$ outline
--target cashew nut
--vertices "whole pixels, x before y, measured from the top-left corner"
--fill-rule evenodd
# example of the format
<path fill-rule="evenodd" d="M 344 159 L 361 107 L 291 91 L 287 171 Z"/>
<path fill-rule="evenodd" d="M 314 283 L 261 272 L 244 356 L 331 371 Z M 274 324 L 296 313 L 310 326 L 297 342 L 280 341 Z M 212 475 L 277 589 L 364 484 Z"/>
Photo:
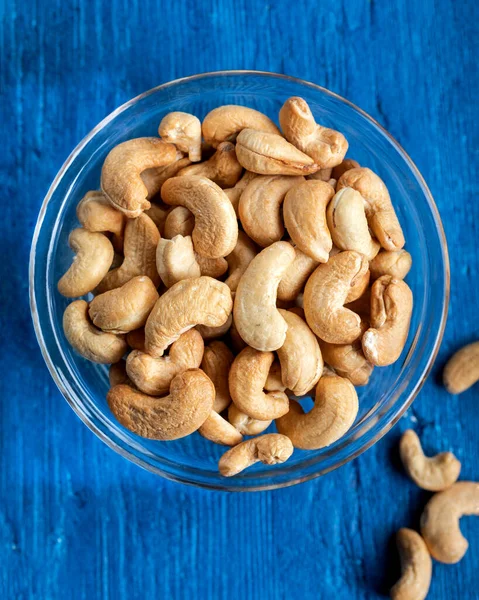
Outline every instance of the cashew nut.
<path fill-rule="evenodd" d="M 114 387 L 116 385 L 124 384 L 128 385 L 133 386 L 133 385 L 126 372 L 126 360 L 121 360 L 118 362 L 110 365 L 109 372 L 109 383 L 110 387 Z"/>
<path fill-rule="evenodd" d="M 155 286 L 159 285 L 160 279 L 156 266 L 156 250 L 160 235 L 156 226 L 146 214 L 140 214 L 138 218 L 128 220 L 125 228 L 124 239 L 124 259 L 121 266 L 108 272 L 97 287 L 97 292 L 102 293 L 122 286 L 134 277 L 142 275 L 149 277 Z"/>
<path fill-rule="evenodd" d="M 455 482 L 448 490 L 435 494 L 427 504 L 421 516 L 421 533 L 432 557 L 442 563 L 451 564 L 459 562 L 465 554 L 468 548 L 468 541 L 462 536 L 459 526 L 459 521 L 462 516 L 474 515 L 479 516 L 479 483 L 466 481 Z"/>
<path fill-rule="evenodd" d="M 383 275 L 390 275 L 397 279 L 404 279 L 408 273 L 412 265 L 412 257 L 406 250 L 402 249 L 397 251 L 393 251 L 381 250 L 373 260 L 371 260 L 369 266 L 372 280 L 377 279 Z"/>
<path fill-rule="evenodd" d="M 132 279 L 121 287 L 96 296 L 91 302 L 89 308 L 89 315 L 94 325 L 104 331 L 119 334 L 125 333 L 140 328 L 145 324 L 149 314 L 159 297 L 156 287 L 148 277 L 139 276 Z"/>
<path fill-rule="evenodd" d="M 364 203 L 360 193 L 352 188 L 343 188 L 336 193 L 327 208 L 327 220 L 328 226 L 333 242 L 339 248 L 343 250 L 354 250 L 365 255 L 368 260 L 372 260 L 378 253 L 380 249 L 379 243 L 371 238 L 365 212 Z"/>
<path fill-rule="evenodd" d="M 168 215 L 171 210 L 170 208 L 158 202 L 152 202 L 150 208 L 144 211 L 144 212 L 154 223 L 157 227 L 162 237 L 164 234 L 164 229 L 166 220 Z"/>
<path fill-rule="evenodd" d="M 167 204 L 176 206 L 181 205 L 189 209 L 195 215 L 195 225 L 192 233 L 192 237 L 195 249 L 199 254 L 209 258 L 217 258 L 226 256 L 232 252 L 237 242 L 238 234 L 238 225 L 234 210 L 227 196 L 215 183 L 203 177 L 190 176 L 172 178 L 166 181 L 162 188 L 162 198 Z"/>
<path fill-rule="evenodd" d="M 203 325 L 197 325 L 196 328 L 201 335 L 204 340 L 211 340 L 222 337 L 228 332 L 232 324 L 233 318 L 232 314 L 230 314 L 225 324 L 218 327 L 211 327 Z"/>
<path fill-rule="evenodd" d="M 244 174 L 235 185 L 234 187 L 222 190 L 225 192 L 234 208 L 236 214 L 238 217 L 238 209 L 240 198 L 243 192 L 247 186 L 252 180 L 258 176 L 257 174 L 249 171 L 245 171 Z"/>
<path fill-rule="evenodd" d="M 201 143 L 202 139 L 201 124 L 200 120 L 195 116 L 191 114 L 183 112 L 170 112 L 162 120 L 158 129 L 158 134 L 164 141 L 172 143 L 181 151 L 187 153 L 188 157 L 191 162 L 197 162 L 201 160 Z"/>
<path fill-rule="evenodd" d="M 363 352 L 370 363 L 377 366 L 387 366 L 395 362 L 401 354 L 407 340 L 412 312 L 413 304 L 412 292 L 405 282 L 385 275 L 375 281 L 371 290 L 371 328 L 366 331 L 362 338 Z"/>
<path fill-rule="evenodd" d="M 201 275 L 200 268 L 196 260 L 191 237 L 187 236 L 177 235 L 170 240 L 163 238 L 159 240 L 156 253 L 156 259 L 157 269 L 162 280 L 166 287 L 170 287 L 179 281 L 190 278 L 196 278 Z"/>
<path fill-rule="evenodd" d="M 351 282 L 351 286 L 345 301 L 345 305 L 349 305 L 364 295 L 368 289 L 369 284 L 370 280 L 370 274 L 369 270 L 365 270 L 359 275 Z"/>
<path fill-rule="evenodd" d="M 118 385 L 110 389 L 107 395 L 107 401 L 113 414 L 122 425 L 134 433 L 142 437 L 158 440 L 172 440 L 184 437 L 194 432 L 206 421 L 212 410 L 214 399 L 214 387 L 210 379 L 199 369 L 191 369 L 179 374 L 172 380 L 169 395 L 164 397 L 153 397 L 136 390 L 127 385 Z"/>
<path fill-rule="evenodd" d="M 234 323 L 242 339 L 250 346 L 258 350 L 269 351 L 276 350 L 282 346 L 286 336 L 287 324 L 276 308 L 276 299 L 278 284 L 295 257 L 294 249 L 289 243 L 279 241 L 261 251 L 249 264 L 238 285 L 234 305 Z"/>
<path fill-rule="evenodd" d="M 424 600 L 427 596 L 430 585 L 432 573 L 432 561 L 427 547 L 422 537 L 416 531 L 402 527 L 397 533 L 396 540 L 401 562 L 401 577 L 391 590 L 390 595 L 393 600 Z"/>
<path fill-rule="evenodd" d="M 128 344 L 132 349 L 139 350 L 145 353 L 145 334 L 144 327 L 131 331 L 127 333 L 126 338 Z"/>
<path fill-rule="evenodd" d="M 229 275 L 225 282 L 229 286 L 232 291 L 236 291 L 240 280 L 246 269 L 250 263 L 257 254 L 258 249 L 252 240 L 243 232 L 239 230 L 237 243 L 231 254 L 229 254 L 226 258 L 229 268 Z"/>
<path fill-rule="evenodd" d="M 210 111 L 206 116 L 202 125 L 202 131 L 205 141 L 216 147 L 222 142 L 227 141 L 234 142 L 239 132 L 246 128 L 251 128 L 259 131 L 263 131 L 276 134 L 280 133 L 277 127 L 267 116 L 260 112 L 247 107 L 236 105 L 224 105 Z"/>
<path fill-rule="evenodd" d="M 264 389 L 268 392 L 275 391 L 280 391 L 284 392 L 286 390 L 287 386 L 283 384 L 282 377 L 281 366 L 279 360 L 275 360 L 270 368 L 266 381 L 264 385 Z"/>
<path fill-rule="evenodd" d="M 321 263 L 326 263 L 329 258 L 329 254 L 332 248 L 332 241 L 326 220 L 326 207 L 334 195 L 334 189 L 328 184 L 321 181 L 309 180 L 298 184 L 291 188 L 286 195 L 283 208 L 284 221 L 289 234 L 299 249 L 312 258 Z"/>
<path fill-rule="evenodd" d="M 443 372 L 443 378 L 444 384 L 448 392 L 452 394 L 459 394 L 467 390 L 479 380 L 479 341 L 467 345 L 455 353 L 449 360 Z"/>
<path fill-rule="evenodd" d="M 284 104 L 279 113 L 279 119 L 281 127 L 286 139 L 302 151 L 313 158 L 315 163 L 322 169 L 334 167 L 342 162 L 348 148 L 348 143 L 345 137 L 339 132 L 322 126 L 316 123 L 309 106 L 305 100 L 299 97 L 290 97 Z"/>
<path fill-rule="evenodd" d="M 289 437 L 295 448 L 306 449 L 319 449 L 330 445 L 339 439 L 350 429 L 357 415 L 358 409 L 358 398 L 354 387 L 349 380 L 336 376 L 322 376 L 316 387 L 315 403 L 311 411 L 305 414 L 301 405 L 295 401 L 291 399 L 289 413 L 276 420 L 276 425 L 279 432 Z"/>
<path fill-rule="evenodd" d="M 350 187 L 358 191 L 364 199 L 366 214 L 370 227 L 384 249 L 392 251 L 401 249 L 405 242 L 403 233 L 390 198 L 389 193 L 383 181 L 370 169 L 360 167 L 347 170 L 340 178 L 337 185 L 338 193 L 342 188 Z"/>
<path fill-rule="evenodd" d="M 145 341 L 146 351 L 156 358 L 161 357 L 168 346 L 177 340 L 180 335 L 199 324 L 216 327 L 225 323 L 231 313 L 233 304 L 230 289 L 223 283 L 208 277 L 203 276 L 195 279 L 187 279 L 179 282 L 167 290 L 156 303 L 147 321 L 145 328 Z"/>
<path fill-rule="evenodd" d="M 103 233 L 91 232 L 82 228 L 77 228 L 70 233 L 69 244 L 75 255 L 71 266 L 58 282 L 58 291 L 64 296 L 71 298 L 85 295 L 93 290 L 107 274 L 114 257 L 114 249 L 109 239 Z"/>
<path fill-rule="evenodd" d="M 229 330 L 229 338 L 232 346 L 236 353 L 238 353 L 246 347 L 247 345 L 240 335 L 236 327 L 234 320 L 234 315 L 233 320 L 231 326 Z"/>
<path fill-rule="evenodd" d="M 283 463 L 290 458 L 294 450 L 292 443 L 286 436 L 278 434 L 267 434 L 262 436 L 245 441 L 227 451 L 221 458 L 219 462 L 219 470 L 222 475 L 226 477 L 230 477 L 238 474 L 255 463 L 260 462 L 269 465 Z"/>
<path fill-rule="evenodd" d="M 159 193 L 164 182 L 171 177 L 175 177 L 180 170 L 190 165 L 191 161 L 187 158 L 184 157 L 183 153 L 177 150 L 174 161 L 164 166 L 144 170 L 140 175 L 143 182 L 147 189 L 147 200 L 151 202 L 154 200 L 156 201 Z"/>
<path fill-rule="evenodd" d="M 321 377 L 323 366 L 323 360 L 317 339 L 303 319 L 294 313 L 280 309 L 280 313 L 288 325 L 285 342 L 277 351 L 278 356 L 281 366 L 282 381 L 285 387 L 289 389 L 297 396 L 302 396 L 314 387 Z"/>
<path fill-rule="evenodd" d="M 295 247 L 295 258 L 284 274 L 279 284 L 277 294 L 278 300 L 289 302 L 295 300 L 302 291 L 307 280 L 311 274 L 318 265 L 317 261 L 301 251 L 300 249 Z"/>
<path fill-rule="evenodd" d="M 234 359 L 233 355 L 227 346 L 222 341 L 213 341 L 205 347 L 201 367 L 215 385 L 216 395 L 213 408 L 218 414 L 231 404 L 231 398 L 229 390 L 228 378 L 231 365 Z"/>
<path fill-rule="evenodd" d="M 243 435 L 232 425 L 225 419 L 215 411 L 213 410 L 210 415 L 198 430 L 201 435 L 207 439 L 221 445 L 230 446 L 235 446 L 243 441 Z"/>
<path fill-rule="evenodd" d="M 309 180 L 318 180 L 326 182 L 329 182 L 331 179 L 332 168 L 326 168 L 324 169 L 319 169 L 317 172 L 307 176 L 306 178 Z"/>
<path fill-rule="evenodd" d="M 114 147 L 107 156 L 102 167 L 101 178 L 101 188 L 104 194 L 113 206 L 131 218 L 137 217 L 146 209 L 150 208 L 150 203 L 147 199 L 148 190 L 140 175 L 147 169 L 164 166 L 174 162 L 177 156 L 177 151 L 174 145 L 166 143 L 156 138 L 150 137 L 144 137 L 126 141 Z"/>
<path fill-rule="evenodd" d="M 71 346 L 83 357 L 93 362 L 103 364 L 109 364 L 119 362 L 127 350 L 127 344 L 123 337 L 108 332 L 104 332 L 93 326 L 88 317 L 88 303 L 83 300 L 76 300 L 67 306 L 63 315 L 63 329 L 66 337 Z"/>
<path fill-rule="evenodd" d="M 236 154 L 239 162 L 246 169 L 255 173 L 266 175 L 306 175 L 316 172 L 319 168 L 310 157 L 285 140 L 282 136 L 274 133 L 268 133 L 252 129 L 243 129 L 237 137 Z"/>
<path fill-rule="evenodd" d="M 356 313 L 362 317 L 369 319 L 370 315 L 371 301 L 371 288 L 368 287 L 360 297 L 353 301 L 345 304 L 345 307 Z"/>
<path fill-rule="evenodd" d="M 265 431 L 271 424 L 272 420 L 263 421 L 252 418 L 239 410 L 234 403 L 231 403 L 228 410 L 228 420 L 242 435 L 257 435 Z"/>
<path fill-rule="evenodd" d="M 285 414 L 288 410 L 289 400 L 286 394 L 277 390 L 267 393 L 263 391 L 274 357 L 273 352 L 261 352 L 250 347 L 246 347 L 233 361 L 229 374 L 229 388 L 232 400 L 239 410 L 254 418 L 262 421 L 271 420 Z"/>
<path fill-rule="evenodd" d="M 461 468 L 461 462 L 450 452 L 442 452 L 430 458 L 424 455 L 419 438 L 412 429 L 407 429 L 401 437 L 400 446 L 400 456 L 405 469 L 410 478 L 415 482 L 417 486 L 423 489 L 431 491 L 441 491 L 446 489 L 456 482 L 459 476 Z"/>
<path fill-rule="evenodd" d="M 355 251 L 345 251 L 329 259 L 328 263 L 319 265 L 310 277 L 306 285 L 304 295 L 304 307 L 307 324 L 318 337 L 327 342 L 337 344 L 350 344 L 361 335 L 361 320 L 359 316 L 344 306 L 348 294 L 357 277 L 361 277 L 368 268 L 368 262 L 365 257 Z"/>
<path fill-rule="evenodd" d="M 360 164 L 355 160 L 346 158 L 338 165 L 332 169 L 331 177 L 337 180 L 341 179 L 340 178 L 345 172 L 354 168 L 359 168 Z"/>
<path fill-rule="evenodd" d="M 195 225 L 195 219 L 190 210 L 182 206 L 178 206 L 170 210 L 165 220 L 164 229 L 164 237 L 170 239 L 171 239 L 177 235 L 187 236 L 191 236 Z"/>
<path fill-rule="evenodd" d="M 236 156 L 235 145 L 229 142 L 222 142 L 217 148 L 216 152 L 207 161 L 189 166 L 179 171 L 177 177 L 188 176 L 201 176 L 209 179 L 222 188 L 230 188 L 236 184 L 242 175 L 243 169 Z"/>
<path fill-rule="evenodd" d="M 304 177 L 294 177 L 277 175 L 273 176 L 259 175 L 248 184 L 241 196 L 238 209 L 240 221 L 245 231 L 252 240 L 262 247 L 266 247 L 283 238 L 284 230 L 281 207 L 287 192 L 296 184 L 304 181 Z"/>
<path fill-rule="evenodd" d="M 125 223 L 125 216 L 110 204 L 110 203 L 100 191 L 89 191 L 82 199 L 78 205 L 76 211 L 77 217 L 82 226 L 89 231 L 94 232 L 110 232 L 119 237 L 122 236 Z"/>

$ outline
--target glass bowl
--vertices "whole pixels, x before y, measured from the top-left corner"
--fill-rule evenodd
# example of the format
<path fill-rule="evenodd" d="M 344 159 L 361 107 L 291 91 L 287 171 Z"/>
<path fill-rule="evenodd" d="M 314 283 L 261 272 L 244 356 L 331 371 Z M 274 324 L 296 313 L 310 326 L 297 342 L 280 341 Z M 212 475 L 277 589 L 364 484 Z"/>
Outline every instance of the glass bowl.
<path fill-rule="evenodd" d="M 438 212 L 430 192 L 414 164 L 397 142 L 373 119 L 346 100 L 314 84 L 281 75 L 257 72 L 233 71 L 197 75 L 168 83 L 148 91 L 118 108 L 87 135 L 71 154 L 55 178 L 42 205 L 33 239 L 30 263 L 30 301 L 35 330 L 45 361 L 58 387 L 80 419 L 108 445 L 126 458 L 153 472 L 174 480 L 209 488 L 234 491 L 269 489 L 295 484 L 324 474 L 346 463 L 378 441 L 398 420 L 414 399 L 423 383 L 435 358 L 443 334 L 449 296 L 449 269 L 446 241 Z M 398 362 L 391 367 L 375 370 L 367 387 L 358 388 L 360 407 L 355 424 L 344 437 L 329 447 L 315 451 L 295 451 L 290 461 L 274 467 L 258 464 L 234 478 L 224 478 L 218 473 L 217 462 L 225 448 L 204 439 L 197 433 L 178 441 L 162 442 L 141 439 L 118 424 L 106 404 L 108 384 L 107 367 L 91 363 L 76 354 L 67 343 L 62 330 L 62 314 L 69 300 L 60 296 L 56 288 L 57 281 L 71 263 L 72 254 L 68 246 L 68 234 L 77 225 L 75 207 L 86 191 L 98 188 L 103 160 L 114 145 L 131 138 L 157 134 L 157 127 L 163 116 L 170 111 L 192 112 L 202 119 L 211 109 L 223 104 L 241 104 L 260 110 L 276 121 L 281 104 L 290 96 L 301 96 L 308 102 L 318 122 L 340 130 L 349 140 L 348 155 L 378 173 L 388 187 L 406 237 L 408 250 L 413 256 L 413 267 L 406 280 L 413 291 L 415 304 L 407 344 Z"/>

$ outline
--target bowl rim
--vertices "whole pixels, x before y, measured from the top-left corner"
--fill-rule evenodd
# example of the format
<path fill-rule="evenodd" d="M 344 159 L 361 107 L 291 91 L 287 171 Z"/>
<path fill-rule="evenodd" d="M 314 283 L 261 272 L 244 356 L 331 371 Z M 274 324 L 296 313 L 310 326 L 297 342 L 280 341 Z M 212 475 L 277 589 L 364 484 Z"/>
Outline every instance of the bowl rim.
<path fill-rule="evenodd" d="M 362 109 L 347 99 L 317 84 L 296 77 L 272 72 L 255 70 L 221 70 L 201 73 L 175 79 L 154 87 L 136 96 L 118 107 L 101 120 L 77 145 L 69 155 L 57 173 L 47 192 L 41 206 L 33 235 L 29 261 L 29 293 L 30 307 L 35 333 L 46 365 L 56 385 L 74 412 L 88 428 L 108 446 L 123 457 L 145 469 L 173 481 L 206 489 L 237 492 L 264 491 L 287 487 L 317 478 L 346 464 L 359 456 L 377 442 L 396 424 L 413 402 L 427 379 L 437 356 L 444 334 L 448 310 L 450 291 L 450 266 L 447 242 L 441 218 L 433 197 L 422 175 L 408 154 L 395 138 L 377 121 Z M 35 253 L 38 240 L 48 205 L 58 185 L 75 159 L 98 132 L 119 115 L 139 101 L 157 92 L 182 83 L 220 76 L 262 76 L 280 79 L 306 86 L 323 93 L 349 106 L 378 129 L 401 155 L 416 178 L 433 214 L 441 244 L 444 267 L 444 299 L 439 325 L 434 344 L 421 376 L 413 390 L 392 419 L 388 422 L 363 446 L 331 467 L 283 482 L 261 485 L 248 485 L 240 487 L 193 481 L 182 476 L 167 472 L 143 460 L 121 446 L 109 437 L 82 413 L 70 397 L 68 390 L 57 374 L 52 360 L 48 352 L 40 325 L 35 294 Z"/>

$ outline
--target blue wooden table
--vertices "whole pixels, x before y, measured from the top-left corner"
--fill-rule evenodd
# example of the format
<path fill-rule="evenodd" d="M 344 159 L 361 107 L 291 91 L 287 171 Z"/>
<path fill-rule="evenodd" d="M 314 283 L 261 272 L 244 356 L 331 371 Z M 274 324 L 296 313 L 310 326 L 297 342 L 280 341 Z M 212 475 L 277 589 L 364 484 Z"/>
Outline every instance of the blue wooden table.
<path fill-rule="evenodd" d="M 448 396 L 438 380 L 444 360 L 457 346 L 479 337 L 478 172 L 479 145 L 477 64 L 479 8 L 476 0 L 404 0 L 396 2 L 332 0 L 309 2 L 233 0 L 149 0 L 124 2 L 120 0 L 0 0 L 0 34 L 1 152 L 0 311 L 3 350 L 0 355 L 1 414 L 0 527 L 0 598 L 7 600 L 186 599 L 377 599 L 384 595 L 399 573 L 393 537 L 399 526 L 416 526 L 427 495 L 407 480 L 398 463 L 397 444 L 402 429 L 412 426 L 421 434 L 426 450 L 452 449 L 463 462 L 462 478 L 479 479 L 479 387 L 458 397 Z M 451 251 L 452 289 L 448 327 L 435 369 L 416 402 L 394 430 L 360 458 L 324 478 L 292 488 L 267 493 L 226 495 L 182 486 L 147 473 L 113 453 L 82 425 L 58 392 L 44 364 L 33 333 L 28 304 L 27 266 L 30 241 L 39 207 L 53 177 L 72 148 L 99 121 L 122 102 L 164 81 L 198 72 L 239 68 L 275 71 L 312 80 L 350 99 L 380 121 L 410 153 L 429 185 L 442 215 Z M 439 600 L 479 598 L 479 518 L 461 522 L 471 548 L 458 566 L 435 565 L 430 597 Z"/>

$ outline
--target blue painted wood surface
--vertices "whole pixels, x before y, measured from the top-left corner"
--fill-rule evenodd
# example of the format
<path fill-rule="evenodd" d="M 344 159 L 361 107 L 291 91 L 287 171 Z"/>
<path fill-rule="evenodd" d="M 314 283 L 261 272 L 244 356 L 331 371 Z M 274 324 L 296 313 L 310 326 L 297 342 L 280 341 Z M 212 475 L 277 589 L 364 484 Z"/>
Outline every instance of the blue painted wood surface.
<path fill-rule="evenodd" d="M 290 599 L 374 599 L 383 597 L 399 573 L 392 534 L 401 526 L 416 526 L 427 495 L 409 482 L 398 465 L 397 444 L 401 430 L 411 425 L 420 433 L 427 451 L 451 448 L 463 462 L 462 477 L 479 479 L 479 387 L 457 397 L 449 396 L 437 381 L 445 358 L 458 346 L 479 336 L 478 251 L 479 228 L 477 72 L 479 10 L 477 0 L 404 0 L 397 2 L 350 0 L 307 2 L 234 0 L 174 1 L 0 0 L 0 35 L 1 147 L 0 313 L 3 350 L 0 356 L 1 414 L 0 527 L 0 597 L 7 599 L 144 599 L 161 598 Z M 450 314 L 444 342 L 431 377 L 408 414 L 389 435 L 354 462 L 320 480 L 272 493 L 228 495 L 203 491 L 172 483 L 143 471 L 113 453 L 80 423 L 55 387 L 44 364 L 33 333 L 28 306 L 27 267 L 30 240 L 43 195 L 68 153 L 97 122 L 124 101 L 161 82 L 198 72 L 239 68 L 266 70 L 290 74 L 318 83 L 348 98 L 378 119 L 404 146 L 425 176 L 442 214 L 451 251 L 452 280 Z M 435 565 L 430 597 L 439 600 L 479 598 L 479 519 L 464 519 L 462 525 L 471 548 L 459 566 Z"/>

